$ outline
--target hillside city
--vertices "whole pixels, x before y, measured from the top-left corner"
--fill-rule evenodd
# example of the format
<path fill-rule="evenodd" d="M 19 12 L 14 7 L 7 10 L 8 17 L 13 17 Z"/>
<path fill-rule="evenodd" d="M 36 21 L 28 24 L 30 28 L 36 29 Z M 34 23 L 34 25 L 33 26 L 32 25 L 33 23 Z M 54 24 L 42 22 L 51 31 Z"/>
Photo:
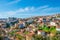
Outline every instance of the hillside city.
<path fill-rule="evenodd" d="M 5 18 L 0 18 L 0 40 L 60 40 L 60 14 L 54 14 L 54 15 L 40 16 L 33 17 L 27 18 L 17 18 L 13 17 Z"/>

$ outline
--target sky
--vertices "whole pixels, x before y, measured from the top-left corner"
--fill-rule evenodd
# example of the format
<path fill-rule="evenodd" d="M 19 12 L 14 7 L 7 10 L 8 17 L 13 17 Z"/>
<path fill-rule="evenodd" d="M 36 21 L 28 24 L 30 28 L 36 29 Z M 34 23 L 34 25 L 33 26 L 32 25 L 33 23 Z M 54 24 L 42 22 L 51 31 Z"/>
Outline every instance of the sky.
<path fill-rule="evenodd" d="M 26 18 L 36 16 L 42 16 L 49 15 L 58 14 L 59 13 L 60 15 L 60 0 L 0 0 L 0 18 L 4 18 L 13 17 L 22 18 Z"/>

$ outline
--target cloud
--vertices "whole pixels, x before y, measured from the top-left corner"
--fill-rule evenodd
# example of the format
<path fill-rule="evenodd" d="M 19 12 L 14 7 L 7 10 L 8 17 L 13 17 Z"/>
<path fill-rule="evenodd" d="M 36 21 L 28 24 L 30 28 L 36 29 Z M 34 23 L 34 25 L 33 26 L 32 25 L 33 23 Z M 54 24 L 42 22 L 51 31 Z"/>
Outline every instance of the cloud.
<path fill-rule="evenodd" d="M 0 14 L 0 18 L 4 17 L 2 16 L 4 15 Z"/>
<path fill-rule="evenodd" d="M 3 13 L 1 14 L 2 16 L 1 17 L 8 17 L 14 16 L 15 18 L 15 16 L 18 17 L 23 17 L 24 16 L 25 17 L 34 16 L 47 15 L 58 13 L 60 13 L 60 7 L 50 7 L 46 5 L 45 6 L 35 7 L 31 6 L 33 7 L 30 7 L 20 8 L 14 11 L 10 11 L 4 12 L 4 16 L 3 15 Z"/>
<path fill-rule="evenodd" d="M 24 8 L 21 8 L 15 11 L 18 12 L 27 12 L 35 10 L 34 9 L 34 7 L 28 7 Z"/>
<path fill-rule="evenodd" d="M 45 8 L 49 8 L 48 7 L 46 4 L 45 6 L 37 7 L 38 8 L 31 6 L 33 7 L 31 7 L 19 8 L 17 11 L 16 9 L 17 14 L 19 12 L 33 12 L 45 9 Z"/>
<path fill-rule="evenodd" d="M 15 0 L 13 1 L 12 1 L 6 4 L 8 5 L 20 2 L 22 0 Z"/>

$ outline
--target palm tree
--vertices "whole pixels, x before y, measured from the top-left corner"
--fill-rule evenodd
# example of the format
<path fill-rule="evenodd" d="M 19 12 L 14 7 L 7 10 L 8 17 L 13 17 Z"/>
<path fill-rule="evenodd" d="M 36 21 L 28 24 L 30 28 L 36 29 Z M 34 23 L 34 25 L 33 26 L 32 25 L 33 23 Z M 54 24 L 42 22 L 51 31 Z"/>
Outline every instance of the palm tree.
<path fill-rule="evenodd" d="M 39 35 L 37 35 L 37 34 L 33 36 L 34 40 L 43 40 L 43 36 Z"/>
<path fill-rule="evenodd" d="M 0 36 L 0 40 L 4 39 L 3 38 L 3 36 Z"/>
<path fill-rule="evenodd" d="M 55 26 L 51 26 L 50 30 L 49 28 L 50 34 L 53 34 L 50 36 L 54 36 L 56 33 L 56 27 Z"/>
<path fill-rule="evenodd" d="M 26 31 L 24 32 L 26 39 L 26 40 L 30 40 L 29 33 L 30 32 Z"/>
<path fill-rule="evenodd" d="M 16 34 L 16 38 L 19 40 L 23 40 L 24 38 L 22 35 L 18 34 Z"/>

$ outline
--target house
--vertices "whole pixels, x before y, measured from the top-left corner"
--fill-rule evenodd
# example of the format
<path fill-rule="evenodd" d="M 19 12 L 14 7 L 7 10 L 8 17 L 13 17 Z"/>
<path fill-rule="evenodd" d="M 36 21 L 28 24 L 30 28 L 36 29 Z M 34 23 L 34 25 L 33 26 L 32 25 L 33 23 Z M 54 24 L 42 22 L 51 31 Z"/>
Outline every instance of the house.
<path fill-rule="evenodd" d="M 18 19 L 13 17 L 9 17 L 7 20 L 7 23 L 11 26 L 15 25 L 15 23 L 18 23 Z"/>
<path fill-rule="evenodd" d="M 0 21 L 0 27 L 2 28 L 6 28 L 6 26 L 7 26 L 5 21 Z"/>
<path fill-rule="evenodd" d="M 23 28 L 21 29 L 25 28 L 25 22 L 20 20 L 18 24 L 18 28 Z"/>

